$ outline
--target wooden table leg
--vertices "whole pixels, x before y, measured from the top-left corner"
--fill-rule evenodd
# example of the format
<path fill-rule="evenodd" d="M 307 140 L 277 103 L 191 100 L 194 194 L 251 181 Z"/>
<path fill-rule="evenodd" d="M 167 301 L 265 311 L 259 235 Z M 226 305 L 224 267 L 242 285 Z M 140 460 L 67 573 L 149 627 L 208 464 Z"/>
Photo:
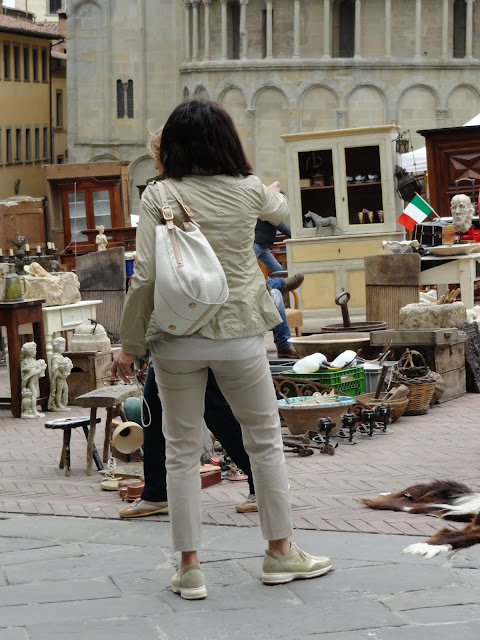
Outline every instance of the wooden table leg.
<path fill-rule="evenodd" d="M 21 418 L 21 405 L 22 401 L 21 384 L 21 370 L 20 366 L 21 360 L 21 347 L 20 336 L 18 332 L 18 326 L 14 325 L 12 317 L 6 326 L 7 330 L 8 351 L 10 380 L 11 404 L 11 410 L 14 417 Z"/>
<path fill-rule="evenodd" d="M 92 472 L 93 448 L 96 429 L 96 407 L 92 407 L 90 410 L 90 419 L 89 432 L 87 440 L 87 454 L 86 475 L 91 476 Z"/>
<path fill-rule="evenodd" d="M 106 463 L 108 462 L 110 445 L 111 437 L 111 424 L 113 416 L 113 407 L 108 407 L 107 410 L 105 429 L 104 445 L 103 452 L 103 462 Z"/>
<path fill-rule="evenodd" d="M 104 469 L 104 465 L 101 459 L 95 444 L 93 444 L 93 459 L 96 465 L 98 470 Z M 89 430 L 87 426 L 84 426 L 83 430 L 88 443 Z"/>
<path fill-rule="evenodd" d="M 65 475 L 70 476 L 70 468 L 71 463 L 70 458 L 70 449 L 71 433 L 71 429 L 66 428 L 64 429 L 63 448 L 62 455 L 64 455 L 65 467 Z"/>
<path fill-rule="evenodd" d="M 64 433 L 63 442 L 62 446 L 62 450 L 59 465 L 59 469 L 63 469 L 65 466 L 65 453 L 66 449 L 65 442 L 65 431 Z"/>

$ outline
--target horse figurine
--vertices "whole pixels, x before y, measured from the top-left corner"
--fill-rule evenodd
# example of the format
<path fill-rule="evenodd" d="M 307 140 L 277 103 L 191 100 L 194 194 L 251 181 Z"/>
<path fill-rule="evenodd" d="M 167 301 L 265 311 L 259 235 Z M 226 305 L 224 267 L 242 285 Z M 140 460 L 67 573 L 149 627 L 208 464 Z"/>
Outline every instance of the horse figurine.
<path fill-rule="evenodd" d="M 323 227 L 330 227 L 333 235 L 340 235 L 343 233 L 341 229 L 337 224 L 337 220 L 335 216 L 323 217 L 311 211 L 309 211 L 305 214 L 305 218 L 312 220 L 316 228 L 316 234 L 317 236 L 320 230 L 320 235 L 323 235 Z M 336 230 L 340 233 L 335 234 Z"/>

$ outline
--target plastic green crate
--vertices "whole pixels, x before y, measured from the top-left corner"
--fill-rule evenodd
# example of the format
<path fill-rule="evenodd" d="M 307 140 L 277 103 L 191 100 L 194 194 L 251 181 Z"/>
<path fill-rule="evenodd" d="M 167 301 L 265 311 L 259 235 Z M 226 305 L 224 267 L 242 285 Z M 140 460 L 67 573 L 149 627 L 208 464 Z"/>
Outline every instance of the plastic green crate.
<path fill-rule="evenodd" d="M 352 367 L 337 371 L 323 371 L 306 374 L 299 374 L 292 370 L 284 371 L 279 375 L 285 378 L 294 378 L 315 381 L 321 384 L 329 386 L 336 390 L 351 396 L 355 396 L 365 392 L 365 375 L 364 368 L 360 366 L 358 367 Z"/>

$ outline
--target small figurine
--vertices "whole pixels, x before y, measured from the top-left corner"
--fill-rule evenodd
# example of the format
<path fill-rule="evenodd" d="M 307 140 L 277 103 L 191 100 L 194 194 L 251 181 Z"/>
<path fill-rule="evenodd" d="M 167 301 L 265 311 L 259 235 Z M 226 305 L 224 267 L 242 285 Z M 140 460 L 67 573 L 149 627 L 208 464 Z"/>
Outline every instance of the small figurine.
<path fill-rule="evenodd" d="M 461 232 L 468 231 L 472 225 L 472 220 L 474 213 L 474 207 L 471 202 L 471 199 L 466 194 L 459 194 L 452 197 L 451 202 L 451 212 L 454 226 L 456 232 Z"/>
<path fill-rule="evenodd" d="M 39 418 L 44 417 L 44 414 L 39 413 L 36 408 L 38 394 L 37 390 L 39 378 L 44 376 L 47 365 L 43 359 L 36 360 L 36 356 L 37 346 L 35 342 L 27 342 L 22 346 L 21 353 L 21 370 L 22 380 L 21 384 L 22 390 L 22 409 L 21 418 Z"/>
<path fill-rule="evenodd" d="M 70 411 L 68 404 L 68 388 L 66 379 L 71 372 L 73 364 L 70 358 L 63 356 L 66 344 L 64 337 L 57 337 L 52 342 L 52 349 L 53 351 L 50 364 L 50 394 L 48 402 L 48 411 Z"/>
<path fill-rule="evenodd" d="M 316 228 L 316 236 L 320 230 L 320 235 L 323 235 L 323 227 L 329 227 L 334 235 L 337 230 L 338 234 L 343 234 L 341 228 L 337 224 L 337 220 L 335 216 L 323 217 L 309 210 L 304 217 L 312 220 Z"/>
<path fill-rule="evenodd" d="M 105 229 L 103 225 L 100 225 L 95 228 L 98 232 L 96 238 L 97 250 L 100 251 L 106 250 L 108 242 L 108 240 L 104 232 Z"/>

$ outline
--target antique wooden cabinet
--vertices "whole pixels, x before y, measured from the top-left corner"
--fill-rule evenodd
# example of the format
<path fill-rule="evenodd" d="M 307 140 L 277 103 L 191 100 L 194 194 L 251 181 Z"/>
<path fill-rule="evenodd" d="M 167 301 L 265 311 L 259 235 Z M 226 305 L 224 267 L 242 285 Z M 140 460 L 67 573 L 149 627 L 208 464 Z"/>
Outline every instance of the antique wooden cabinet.
<path fill-rule="evenodd" d="M 51 238 L 61 252 L 62 262 L 73 265 L 76 255 L 81 255 L 96 250 L 96 246 L 84 231 L 93 230 L 101 224 L 107 229 L 130 226 L 128 178 L 128 162 L 120 161 L 103 162 L 80 164 L 48 165 L 44 166 L 47 185 L 47 194 L 49 206 L 49 221 Z"/>
<path fill-rule="evenodd" d="M 450 200 L 457 193 L 463 193 L 471 197 L 475 208 L 478 202 L 480 183 L 480 126 L 464 126 L 459 127 L 419 130 L 418 132 L 426 138 L 427 167 L 429 179 L 429 187 L 430 203 L 433 208 L 441 217 L 450 216 Z"/>
<path fill-rule="evenodd" d="M 404 240 L 404 228 L 395 223 L 402 211 L 403 203 L 395 189 L 395 147 L 393 143 L 398 134 L 396 126 L 383 126 L 283 135 L 286 145 L 288 176 L 288 195 L 291 207 L 290 220 L 293 239 L 286 241 L 289 273 L 304 272 L 305 280 L 299 291 L 300 303 L 305 319 L 302 332 L 316 332 L 326 323 L 339 319 L 340 311 L 335 304 L 335 297 L 347 289 L 351 293 L 350 310 L 353 320 L 365 319 L 365 301 L 364 256 L 383 253 L 382 244 L 383 240 Z M 309 228 L 309 211 L 321 216 L 335 218 L 336 227 Z"/>

